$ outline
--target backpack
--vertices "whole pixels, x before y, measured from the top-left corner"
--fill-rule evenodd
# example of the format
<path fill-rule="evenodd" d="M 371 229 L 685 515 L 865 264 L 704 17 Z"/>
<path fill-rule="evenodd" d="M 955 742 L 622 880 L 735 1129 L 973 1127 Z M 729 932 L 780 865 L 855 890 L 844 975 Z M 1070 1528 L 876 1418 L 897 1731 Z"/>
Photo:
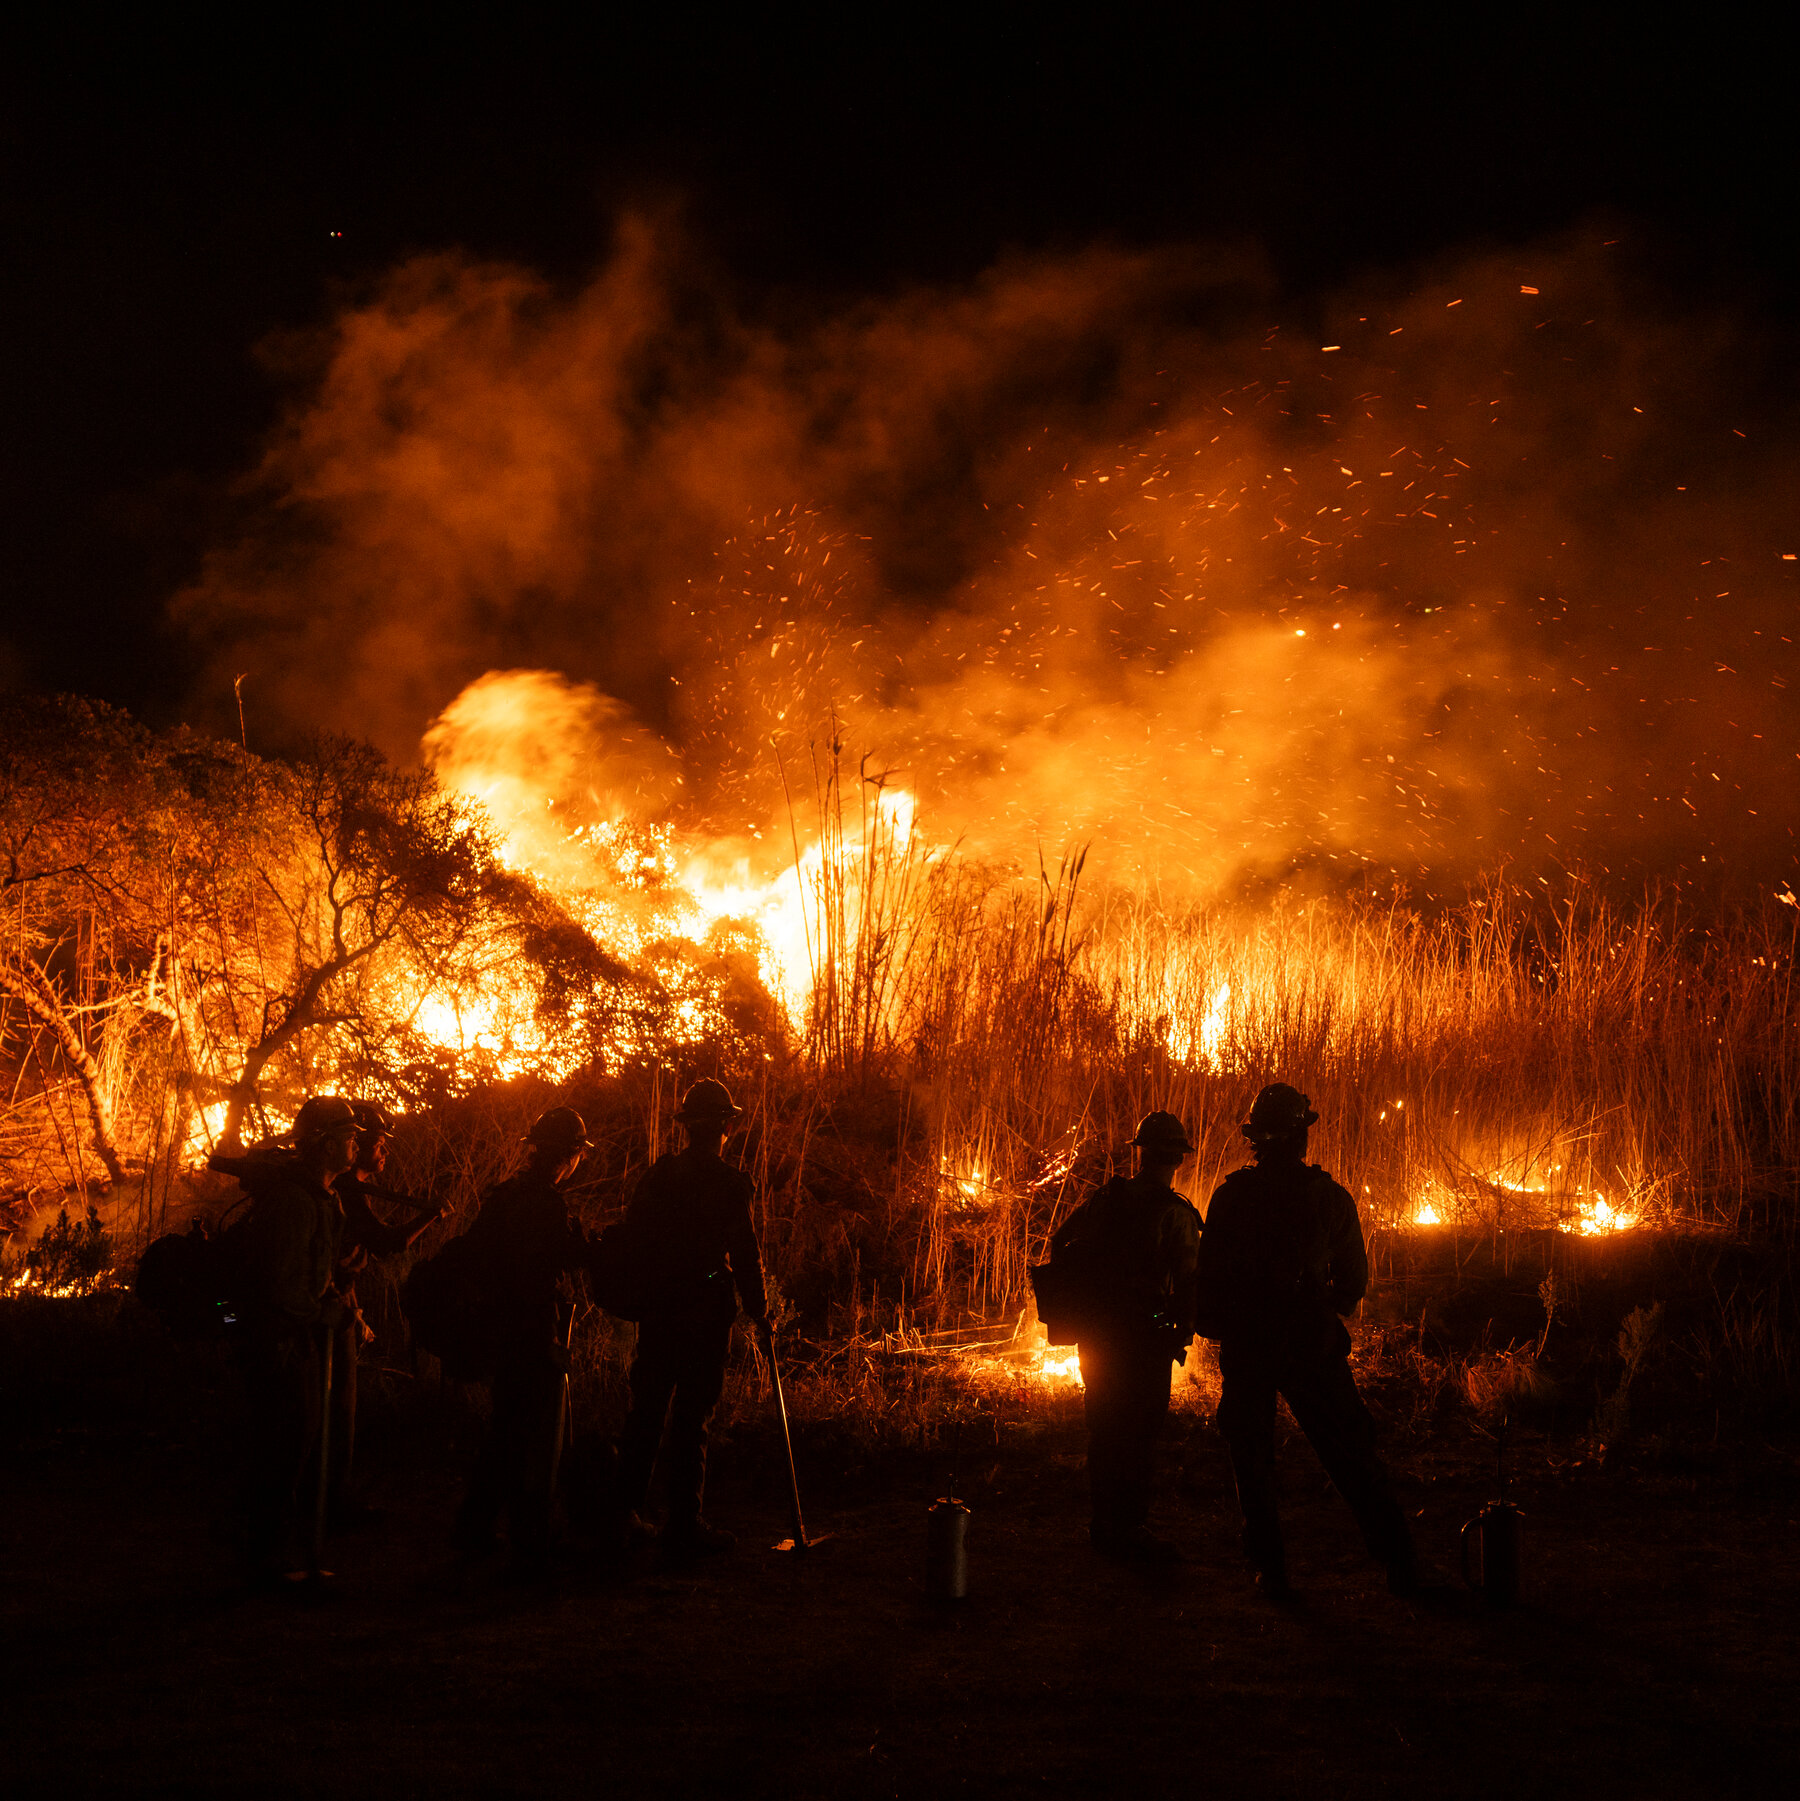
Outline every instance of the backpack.
<path fill-rule="evenodd" d="M 225 1230 L 210 1232 L 197 1220 L 186 1234 L 165 1233 L 146 1248 L 140 1260 L 132 1288 L 137 1300 L 162 1315 L 173 1333 L 180 1338 L 206 1338 L 229 1331 L 239 1324 L 242 1284 L 239 1234 L 243 1221 Z"/>
<path fill-rule="evenodd" d="M 1157 1302 L 1151 1291 L 1146 1265 L 1149 1240 L 1144 1228 L 1151 1222 L 1140 1208 L 1130 1205 L 1140 1197 L 1120 1195 L 1116 1178 L 1076 1209 L 1053 1235 L 1050 1262 L 1027 1269 L 1040 1317 L 1052 1343 L 1078 1343 L 1153 1324 Z"/>
<path fill-rule="evenodd" d="M 1349 1341 L 1313 1261 L 1322 1212 L 1337 1184 L 1317 1165 L 1275 1168 L 1249 1164 L 1228 1176 L 1215 1199 L 1215 1206 L 1229 1193 L 1234 1203 L 1229 1227 L 1221 1210 L 1216 1256 L 1222 1259 L 1201 1282 L 1199 1330 L 1208 1338 L 1247 1340 L 1300 1355 L 1349 1350 Z"/>
<path fill-rule="evenodd" d="M 590 1291 L 596 1303 L 611 1315 L 628 1322 L 640 1322 L 656 1296 L 637 1235 L 630 1228 L 630 1220 L 622 1220 L 605 1227 L 594 1244 L 587 1270 Z"/>
<path fill-rule="evenodd" d="M 261 1150 L 239 1156 L 213 1153 L 207 1167 L 237 1179 L 242 1193 L 212 1228 L 196 1218 L 186 1233 L 167 1233 L 151 1243 L 141 1256 L 132 1289 L 138 1301 L 160 1313 L 178 1338 L 205 1338 L 229 1331 L 240 1323 L 246 1285 L 243 1266 L 249 1213 L 233 1221 L 233 1215 L 248 1202 L 253 1204 L 263 1188 L 287 1168 L 288 1152 Z"/>
<path fill-rule="evenodd" d="M 1094 1333 L 1104 1322 L 1106 1296 L 1098 1259 L 1095 1255 L 1097 1234 L 1092 1229 L 1092 1200 L 1082 1203 L 1053 1237 L 1050 1262 L 1027 1268 L 1040 1322 L 1052 1344 L 1076 1343 Z"/>
<path fill-rule="evenodd" d="M 449 1241 L 437 1253 L 414 1264 L 401 1289 L 401 1306 L 409 1326 L 413 1346 L 439 1358 L 446 1379 L 481 1383 L 492 1379 L 498 1362 L 498 1327 L 480 1246 L 466 1233 Z"/>
<path fill-rule="evenodd" d="M 733 1185 L 745 1179 L 726 1165 L 686 1167 L 677 1155 L 664 1155 L 645 1173 L 632 1197 L 624 1218 L 606 1227 L 591 1245 L 586 1267 L 592 1296 L 604 1310 L 625 1321 L 641 1323 L 648 1317 L 695 1323 L 736 1317 L 733 1275 L 727 1266 L 723 1237 L 714 1242 L 714 1203 L 729 1199 Z M 686 1223 L 671 1227 L 671 1219 Z"/>

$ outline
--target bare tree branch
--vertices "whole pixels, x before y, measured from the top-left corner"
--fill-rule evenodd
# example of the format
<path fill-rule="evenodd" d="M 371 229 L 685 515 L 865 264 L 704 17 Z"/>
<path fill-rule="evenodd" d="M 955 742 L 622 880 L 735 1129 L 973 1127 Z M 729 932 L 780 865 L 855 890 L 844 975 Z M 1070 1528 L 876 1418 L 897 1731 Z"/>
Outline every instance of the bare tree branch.
<path fill-rule="evenodd" d="M 106 1099 L 99 1067 L 66 1015 L 52 987 L 35 969 L 0 961 L 0 985 L 53 1035 L 64 1057 L 77 1076 L 86 1098 L 95 1149 L 115 1186 L 123 1183 L 125 1175 L 115 1141 L 110 1109 Z"/>

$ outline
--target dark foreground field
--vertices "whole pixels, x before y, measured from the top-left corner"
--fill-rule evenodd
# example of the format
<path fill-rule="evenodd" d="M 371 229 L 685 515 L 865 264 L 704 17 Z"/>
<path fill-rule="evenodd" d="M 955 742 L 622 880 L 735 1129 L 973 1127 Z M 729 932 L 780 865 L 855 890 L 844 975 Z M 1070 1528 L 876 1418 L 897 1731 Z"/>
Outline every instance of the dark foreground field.
<path fill-rule="evenodd" d="M 1175 1573 L 1139 1574 L 1096 1562 L 1082 1540 L 1081 1432 L 1072 1403 L 1000 1427 L 966 1463 L 972 1594 L 951 1611 L 929 1603 L 921 1582 L 931 1464 L 901 1457 L 855 1473 L 817 1468 L 814 1529 L 835 1536 L 805 1562 L 764 1550 L 785 1528 L 771 1442 L 742 1431 L 716 1456 L 712 1513 L 743 1534 L 736 1558 L 705 1575 L 611 1577 L 576 1560 L 550 1594 L 523 1593 L 449 1564 L 444 1549 L 461 1446 L 416 1402 L 372 1434 L 367 1462 L 387 1512 L 379 1526 L 335 1546 L 335 1596 L 319 1607 L 240 1598 L 229 1586 L 228 1479 L 209 1435 L 196 1429 L 41 1431 L 8 1446 L 1 1573 L 6 1793 L 585 1794 L 822 1796 L 1065 1793 L 1519 1796 L 1792 1793 L 1800 1669 L 1800 1486 L 1793 1454 L 1777 1445 L 1596 1466 L 1576 1444 L 1521 1443 L 1514 1491 L 1528 1512 L 1529 1605 L 1491 1619 L 1451 1592 L 1414 1604 L 1389 1597 L 1302 1445 L 1284 1457 L 1298 1604 L 1278 1610 L 1250 1589 L 1237 1562 L 1224 1458 L 1209 1428 L 1181 1419 L 1171 1437 L 1162 1519 L 1190 1558 Z M 1395 1457 L 1424 1547 L 1447 1574 L 1456 1530 L 1491 1490 L 1480 1439 L 1454 1433 Z"/>

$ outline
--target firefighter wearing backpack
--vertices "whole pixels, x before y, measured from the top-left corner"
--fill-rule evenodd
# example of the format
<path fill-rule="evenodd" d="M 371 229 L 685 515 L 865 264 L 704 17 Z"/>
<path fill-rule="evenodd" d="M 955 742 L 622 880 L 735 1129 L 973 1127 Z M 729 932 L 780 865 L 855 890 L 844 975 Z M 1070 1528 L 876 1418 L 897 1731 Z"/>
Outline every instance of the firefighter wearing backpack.
<path fill-rule="evenodd" d="M 627 1210 L 625 1231 L 641 1294 L 637 1346 L 629 1376 L 631 1407 L 620 1439 L 617 1502 L 621 1538 L 648 1532 L 641 1519 L 666 1418 L 668 1429 L 664 1458 L 669 1504 L 661 1551 L 666 1562 L 678 1564 L 732 1549 L 734 1537 L 702 1518 L 708 1419 L 722 1392 L 730 1335 L 740 1300 L 754 1330 L 767 1343 L 770 1331 L 759 1247 L 749 1211 L 754 1187 L 747 1173 L 722 1161 L 722 1147 L 730 1126 L 741 1114 L 723 1083 L 703 1079 L 688 1090 L 675 1117 L 688 1137 L 686 1149 L 659 1157 L 643 1178 Z"/>
<path fill-rule="evenodd" d="M 1151 1533 L 1148 1525 L 1154 1449 L 1170 1408 L 1170 1363 L 1184 1357 L 1193 1332 L 1193 1285 L 1200 1226 L 1198 1212 L 1171 1184 L 1180 1166 L 1195 1150 L 1180 1119 L 1160 1110 L 1143 1118 L 1132 1141 L 1139 1154 L 1136 1175 L 1111 1179 L 1064 1222 L 1053 1238 L 1052 1263 L 1082 1267 L 1093 1298 L 1079 1344 L 1087 1425 L 1092 1545 L 1103 1555 L 1133 1562 L 1164 1563 L 1179 1559 L 1175 1546 Z"/>
<path fill-rule="evenodd" d="M 571 1221 L 562 1187 L 591 1147 L 581 1115 L 561 1106 L 542 1114 L 528 1133 L 529 1156 L 524 1169 L 488 1192 L 465 1240 L 480 1269 L 495 1351 L 489 1429 L 471 1475 L 454 1531 L 458 1553 L 472 1560 L 498 1547 L 497 1524 L 506 1515 L 511 1574 L 518 1580 L 537 1580 L 550 1570 L 552 1491 L 562 1424 L 567 1354 L 559 1329 L 558 1285 L 563 1274 L 584 1266 L 592 1250 L 586 1235 Z"/>
<path fill-rule="evenodd" d="M 330 1183 L 354 1161 L 358 1127 L 350 1103 L 333 1095 L 308 1099 L 292 1127 L 292 1154 L 258 1160 L 254 1175 L 241 1178 L 253 1196 L 247 1220 L 233 1236 L 242 1331 L 240 1343 L 249 1411 L 245 1497 L 249 1575 L 253 1586 L 271 1586 L 281 1579 L 303 1473 L 317 1452 L 323 1413 L 321 1354 L 326 1333 L 338 1329 L 347 1312 L 331 1281 L 337 1254 L 338 1203 Z"/>
<path fill-rule="evenodd" d="M 1417 1584 L 1412 1539 L 1375 1447 L 1375 1431 L 1347 1363 L 1351 1341 L 1341 1319 L 1359 1304 L 1368 1283 L 1368 1262 L 1354 1199 L 1322 1169 L 1305 1161 L 1309 1128 L 1319 1119 L 1305 1095 L 1279 1082 L 1262 1089 L 1243 1128 L 1256 1161 L 1226 1177 L 1209 1204 L 1199 1263 L 1199 1331 L 1219 1341 L 1223 1391 L 1216 1421 L 1230 1451 L 1244 1526 L 1244 1548 L 1261 1586 L 1274 1597 L 1289 1593 L 1275 1489 L 1275 1413 L 1281 1395 L 1356 1518 L 1369 1549 L 1387 1568 L 1394 1592 L 1408 1592 Z"/>

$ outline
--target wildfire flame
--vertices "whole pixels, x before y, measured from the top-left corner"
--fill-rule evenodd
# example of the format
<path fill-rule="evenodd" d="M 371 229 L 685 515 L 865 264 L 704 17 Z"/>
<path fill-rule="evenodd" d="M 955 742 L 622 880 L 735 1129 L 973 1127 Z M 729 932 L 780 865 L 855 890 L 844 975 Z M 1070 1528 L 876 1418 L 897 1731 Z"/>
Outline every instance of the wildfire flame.
<path fill-rule="evenodd" d="M 1178 1061 L 1216 1070 L 1223 1067 L 1223 1052 L 1229 1030 L 1232 989 L 1230 981 L 1225 979 L 1215 987 L 1197 1026 L 1177 1015 L 1168 1020 L 1164 1034 L 1164 1040 L 1170 1052 Z"/>
<path fill-rule="evenodd" d="M 1562 1229 L 1590 1236 L 1628 1230 L 1640 1224 L 1640 1214 L 1615 1206 L 1602 1197 L 1597 1195 L 1582 1202 L 1575 1220 L 1563 1222 Z"/>
<path fill-rule="evenodd" d="M 1229 1011 L 1232 995 L 1230 982 L 1222 982 L 1212 996 L 1198 1033 L 1198 1048 L 1202 1060 L 1212 1067 L 1218 1067 L 1229 1024 Z"/>
<path fill-rule="evenodd" d="M 989 1197 L 990 1171 L 979 1159 L 964 1165 L 947 1153 L 940 1156 L 939 1170 L 957 1205 L 976 1206 Z"/>
<path fill-rule="evenodd" d="M 1552 1164 L 1537 1179 L 1518 1179 L 1518 1171 L 1496 1170 L 1476 1179 L 1488 1187 L 1511 1195 L 1544 1197 L 1559 1212 L 1553 1222 L 1557 1230 L 1587 1236 L 1601 1236 L 1630 1230 L 1642 1224 L 1642 1209 L 1610 1202 L 1602 1193 L 1552 1181 L 1562 1166 Z M 1441 1186 L 1429 1176 L 1403 1211 L 1404 1224 L 1415 1229 L 1446 1225 L 1456 1213 L 1467 1215 L 1479 1209 L 1469 1197 Z"/>
<path fill-rule="evenodd" d="M 98 1288 L 112 1286 L 111 1282 L 102 1277 L 94 1280 L 71 1280 L 52 1286 L 39 1283 L 35 1278 L 35 1272 L 24 1270 L 15 1276 L 8 1285 L 11 1292 L 19 1294 L 29 1293 L 37 1297 L 53 1299 L 67 1299 L 92 1293 Z"/>
<path fill-rule="evenodd" d="M 754 825 L 730 837 L 678 829 L 670 813 L 681 779 L 668 748 L 633 726 L 622 708 L 592 688 L 541 670 L 494 671 L 466 688 L 426 732 L 423 747 L 441 782 L 486 810 L 503 863 L 535 879 L 612 955 L 633 966 L 674 945 L 696 953 L 727 927 L 751 943 L 759 980 L 795 1030 L 803 1027 L 824 944 L 832 878 L 870 851 L 903 860 L 913 848 L 916 802 L 910 789 L 882 780 L 865 820 L 848 822 L 835 869 L 828 869 L 825 838 L 791 818 L 785 854 L 775 833 Z M 536 1070 L 558 1078 L 570 1072 L 558 1045 L 539 1034 L 520 998 L 487 988 L 475 993 L 421 992 L 413 1002 L 412 1028 L 456 1057 L 480 1051 L 503 1077 Z M 671 1043 L 698 1043 L 717 1022 L 716 1002 L 703 983 L 670 992 L 661 1025 Z"/>
<path fill-rule="evenodd" d="M 505 862 L 543 884 L 608 950 L 631 963 L 674 941 L 697 947 L 727 924 L 753 942 L 758 975 L 794 1029 L 804 1025 L 825 938 L 827 892 L 874 846 L 904 858 L 916 848 L 917 808 L 913 792 L 882 779 L 833 847 L 819 829 L 805 836 L 790 813 L 786 858 L 759 826 L 728 839 L 678 829 L 664 813 L 681 779 L 605 696 L 542 671 L 492 673 L 471 686 L 434 725 L 425 742 L 441 777 L 489 810 Z M 1518 1161 L 1471 1167 L 1469 1192 L 1426 1179 L 1400 1211 L 1405 1225 L 1426 1230 L 1479 1210 L 1479 1191 L 1545 1198 L 1562 1229 L 1590 1236 L 1628 1230 L 1642 1213 L 1572 1179 L 1563 1164 L 1534 1153 Z M 520 998 L 494 985 L 471 993 L 421 992 L 411 1012 L 415 1031 L 458 1057 L 481 1052 L 503 1076 L 534 1069 L 565 1076 L 571 1054 L 545 1039 Z M 1289 974 L 1277 955 L 1245 941 L 1226 944 L 1197 1012 L 1165 1012 L 1158 1022 L 1171 1055 L 1192 1067 L 1223 1072 L 1234 1031 L 1281 1007 Z M 979 1142 L 938 1157 L 946 1198 L 956 1210 L 982 1209 L 993 1197 L 996 1173 Z M 698 989 L 670 994 L 663 1026 L 675 1044 L 700 1040 L 711 1022 L 706 993 Z M 1355 967 L 1334 978 L 1345 1019 L 1353 1021 L 1361 1001 Z M 1404 1097 L 1383 1106 L 1376 1123 L 1418 1131 Z M 1047 1380 L 1074 1379 L 1075 1356 L 1067 1350 L 1049 1358 Z M 1151 983 L 1138 1004 L 1147 1013 L 1157 990 Z"/>
<path fill-rule="evenodd" d="M 218 1101 L 198 1105 L 189 1124 L 183 1149 L 183 1162 L 190 1167 L 204 1163 L 217 1144 L 229 1110 L 226 1102 Z"/>

